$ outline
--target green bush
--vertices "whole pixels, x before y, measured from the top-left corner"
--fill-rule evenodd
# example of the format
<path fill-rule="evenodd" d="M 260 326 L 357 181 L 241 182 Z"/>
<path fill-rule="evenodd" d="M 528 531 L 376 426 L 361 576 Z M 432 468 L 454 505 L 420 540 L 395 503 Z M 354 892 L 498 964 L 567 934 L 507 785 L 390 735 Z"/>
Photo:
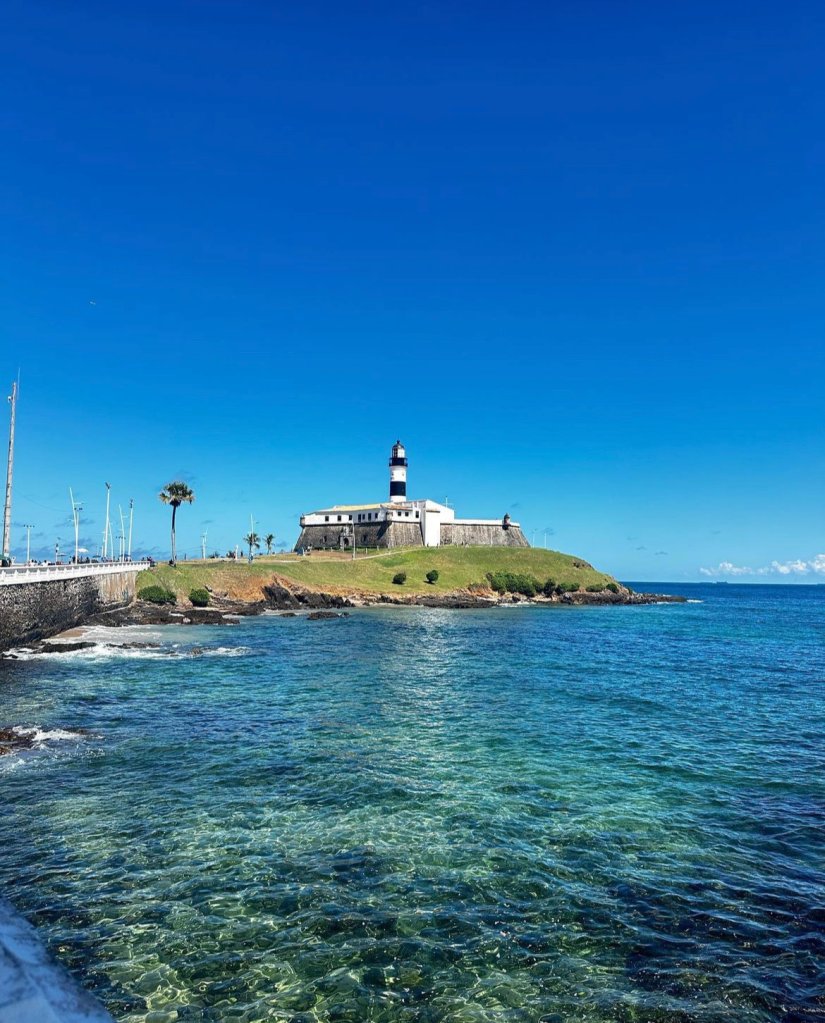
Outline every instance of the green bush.
<path fill-rule="evenodd" d="M 190 591 L 189 598 L 190 602 L 196 607 L 207 607 L 209 603 L 209 592 L 203 588 L 195 588 Z"/>
<path fill-rule="evenodd" d="M 398 585 L 402 585 L 406 582 L 407 576 L 405 572 L 398 572 L 393 576 L 392 583 Z"/>
<path fill-rule="evenodd" d="M 503 571 L 487 575 L 493 590 L 499 593 L 517 593 L 530 597 L 534 597 L 538 591 L 543 589 L 541 583 L 531 575 L 520 574 Z"/>
<path fill-rule="evenodd" d="M 425 578 L 428 583 L 433 584 L 438 580 L 439 576 L 438 570 L 435 569 L 428 571 Z"/>
<path fill-rule="evenodd" d="M 603 591 L 604 587 L 600 584 L 591 584 L 586 587 L 586 591 L 590 593 L 599 593 Z"/>
<path fill-rule="evenodd" d="M 606 585 L 606 589 L 615 594 L 617 594 L 620 592 L 620 588 L 616 582 L 610 582 Z"/>
<path fill-rule="evenodd" d="M 579 589 L 579 584 L 574 582 L 559 582 L 556 587 L 556 593 L 561 594 L 575 592 Z"/>
<path fill-rule="evenodd" d="M 542 588 L 542 592 L 545 596 L 549 597 L 553 596 L 556 591 L 556 583 L 554 579 L 550 578 L 547 580 Z"/>
<path fill-rule="evenodd" d="M 175 594 L 161 585 L 153 584 L 140 590 L 137 595 L 139 599 L 160 605 L 169 604 L 176 604 L 176 599 Z"/>

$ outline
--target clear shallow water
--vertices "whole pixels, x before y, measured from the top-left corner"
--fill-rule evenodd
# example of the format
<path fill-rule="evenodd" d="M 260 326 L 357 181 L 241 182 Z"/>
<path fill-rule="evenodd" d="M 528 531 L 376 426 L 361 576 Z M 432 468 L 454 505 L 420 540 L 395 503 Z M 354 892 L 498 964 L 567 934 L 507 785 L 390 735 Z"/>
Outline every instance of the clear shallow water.
<path fill-rule="evenodd" d="M 165 647 L 0 662 L 0 724 L 89 730 L 76 739 L 56 734 L 34 753 L 0 760 L 0 875 L 5 893 L 39 926 L 52 948 L 121 1020 L 556 1021 L 815 1021 L 825 1017 L 825 587 L 681 586 L 698 604 L 612 609 L 517 608 L 478 612 L 378 608 L 332 622 L 263 617 L 230 629 L 167 629 L 141 634 Z"/>

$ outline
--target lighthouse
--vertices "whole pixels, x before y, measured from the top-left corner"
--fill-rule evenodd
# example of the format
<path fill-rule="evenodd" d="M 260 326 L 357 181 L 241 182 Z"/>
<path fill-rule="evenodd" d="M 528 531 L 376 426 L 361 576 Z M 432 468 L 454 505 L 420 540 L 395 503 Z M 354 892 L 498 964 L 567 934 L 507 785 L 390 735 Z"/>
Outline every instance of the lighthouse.
<path fill-rule="evenodd" d="M 392 449 L 389 461 L 390 475 L 390 502 L 395 503 L 401 503 L 406 501 L 406 483 L 408 462 L 404 446 L 397 440 Z"/>

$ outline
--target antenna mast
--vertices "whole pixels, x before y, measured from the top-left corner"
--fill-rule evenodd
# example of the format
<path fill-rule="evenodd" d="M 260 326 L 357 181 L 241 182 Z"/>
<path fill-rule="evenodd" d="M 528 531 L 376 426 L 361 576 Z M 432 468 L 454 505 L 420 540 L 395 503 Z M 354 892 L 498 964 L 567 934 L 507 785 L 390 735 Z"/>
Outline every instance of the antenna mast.
<path fill-rule="evenodd" d="M 10 539 L 12 491 L 16 406 L 19 382 L 14 382 L 12 386 L 12 392 L 8 399 L 11 406 L 10 417 L 10 429 L 4 511 L 3 531 L 2 554 L 3 559 L 10 557 Z"/>

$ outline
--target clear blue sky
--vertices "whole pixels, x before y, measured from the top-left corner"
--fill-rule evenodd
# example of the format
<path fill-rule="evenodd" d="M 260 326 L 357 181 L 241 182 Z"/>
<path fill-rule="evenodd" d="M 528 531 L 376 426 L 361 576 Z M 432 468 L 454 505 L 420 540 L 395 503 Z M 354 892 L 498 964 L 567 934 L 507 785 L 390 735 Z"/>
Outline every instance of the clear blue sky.
<path fill-rule="evenodd" d="M 179 551 L 195 552 L 203 528 L 221 551 L 240 540 L 253 513 L 260 529 L 292 545 L 300 511 L 334 502 L 384 498 L 390 444 L 399 436 L 409 448 L 411 496 L 448 497 L 461 514 L 517 517 L 529 533 L 549 527 L 548 544 L 583 556 L 626 579 L 695 579 L 725 563 L 764 579 L 811 581 L 825 544 L 823 273 L 825 149 L 825 8 L 820 4 L 631 3 L 381 4 L 192 3 L 73 4 L 15 0 L 5 8 L 0 54 L 3 88 L 0 224 L 2 239 L 0 374 L 8 384 L 22 370 L 13 540 L 20 553 L 24 522 L 34 523 L 38 552 L 70 539 L 68 486 L 84 504 L 84 537 L 97 547 L 107 479 L 116 505 L 136 501 L 136 547 L 162 554 L 168 550 L 168 513 L 155 496 L 167 479 L 188 478 L 198 500 L 180 513 Z"/>

